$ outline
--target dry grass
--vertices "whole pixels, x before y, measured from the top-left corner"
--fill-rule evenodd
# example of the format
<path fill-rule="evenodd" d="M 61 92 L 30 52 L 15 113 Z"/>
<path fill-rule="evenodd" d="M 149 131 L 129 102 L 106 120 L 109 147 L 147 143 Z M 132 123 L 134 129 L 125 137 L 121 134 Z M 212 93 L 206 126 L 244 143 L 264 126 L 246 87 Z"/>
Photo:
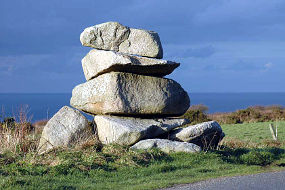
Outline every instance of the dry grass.
<path fill-rule="evenodd" d="M 5 120 L 1 123 L 0 124 L 0 153 L 7 151 L 15 153 L 20 153 L 18 152 L 25 153 L 35 151 L 38 143 L 38 138 L 36 138 L 34 131 L 34 127 L 30 124 L 31 119 L 28 115 L 29 110 L 27 106 L 21 106 L 19 109 L 18 113 L 16 113 L 14 117 Z"/>
<path fill-rule="evenodd" d="M 48 120 L 44 119 L 45 120 L 40 120 L 33 123 L 32 125 L 34 128 L 35 134 L 41 134 L 43 129 L 46 124 L 47 124 Z"/>
<path fill-rule="evenodd" d="M 218 147 L 218 150 L 228 149 L 235 150 L 243 149 L 254 150 L 263 150 L 276 149 L 280 150 L 284 152 L 285 142 L 285 141 L 266 140 L 259 142 L 246 141 L 235 138 L 230 138 L 222 140 Z"/>
<path fill-rule="evenodd" d="M 228 147 L 233 149 L 238 148 L 258 148 L 259 144 L 260 143 L 255 143 L 248 140 L 246 141 L 235 138 L 229 138 L 225 140 L 221 140 L 220 147 Z"/>
<path fill-rule="evenodd" d="M 0 154 L 7 152 L 11 153 L 15 155 L 20 155 L 24 156 L 32 153 L 35 157 L 38 153 L 38 146 L 42 131 L 48 120 L 41 120 L 31 124 L 31 117 L 29 117 L 29 108 L 26 106 L 21 106 L 16 114 L 12 117 L 0 118 Z M 76 151 L 86 150 L 94 147 L 97 151 L 102 149 L 102 145 L 99 140 L 97 134 L 94 135 L 94 124 L 91 122 L 89 122 L 89 133 L 79 137 L 73 137 L 77 140 L 71 143 L 74 145 L 72 149 Z M 55 155 L 57 151 L 71 151 L 71 148 L 66 148 L 55 149 L 50 153 Z"/>

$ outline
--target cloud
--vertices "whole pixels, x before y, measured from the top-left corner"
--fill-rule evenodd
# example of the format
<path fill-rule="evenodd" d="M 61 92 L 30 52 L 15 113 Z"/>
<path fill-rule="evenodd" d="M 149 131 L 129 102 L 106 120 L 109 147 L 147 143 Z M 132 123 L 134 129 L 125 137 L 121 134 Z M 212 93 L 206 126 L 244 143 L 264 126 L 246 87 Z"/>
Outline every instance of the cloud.
<path fill-rule="evenodd" d="M 55 54 L 34 54 L 18 55 L 0 56 L 0 81 L 6 81 L 0 83 L 0 92 L 27 92 L 31 93 L 36 92 L 45 92 L 49 93 L 54 92 L 71 92 L 75 85 L 77 85 L 86 81 L 83 72 L 81 64 L 81 60 L 88 51 L 88 48 L 78 47 L 64 47 L 59 51 Z"/>
<path fill-rule="evenodd" d="M 0 36 L 0 55 L 49 54 L 57 53 L 58 49 L 68 46 L 80 46 L 79 36 L 85 27 L 112 20 L 120 21 L 120 17 L 116 17 L 115 15 L 119 15 L 121 11 L 120 8 L 124 9 L 128 3 L 131 5 L 133 1 L 123 1 L 109 0 L 107 3 L 102 1 L 84 0 L 79 2 L 74 0 L 66 1 L 51 0 L 47 1 L 25 0 L 26 1 L 13 0 L 2 2 L 0 8 L 0 21 L 1 25 Z"/>
<path fill-rule="evenodd" d="M 87 49 L 79 47 L 65 47 L 60 49 L 59 49 L 57 53 L 47 54 L 32 54 L 16 55 L 0 56 L 0 73 L 8 76 L 19 75 L 49 75 L 53 73 L 69 73 L 71 74 L 76 73 L 80 73 L 77 71 L 82 71 L 81 65 L 80 61 L 88 51 Z"/>
<path fill-rule="evenodd" d="M 85 27 L 112 20 L 121 22 L 126 25 L 134 27 L 143 28 L 159 32 L 163 44 L 191 45 L 194 43 L 237 40 L 277 40 L 285 39 L 284 33 L 285 29 L 282 18 L 284 18 L 285 14 L 284 10 L 285 4 L 277 0 L 268 1 L 264 0 L 259 1 L 233 0 L 228 1 L 220 0 L 214 2 L 210 0 L 202 1 L 172 1 L 168 0 L 162 1 L 149 0 L 143 1 L 102 1 L 84 0 L 80 2 L 73 0 L 67 2 L 65 1 L 50 0 L 49 2 L 32 0 L 22 1 L 13 0 L 3 2 L 0 7 L 0 19 L 1 25 L 0 36 L 0 55 L 41 54 L 52 54 L 57 52 L 58 48 L 65 46 L 80 46 L 79 35 Z M 192 52 L 188 52 L 194 56 L 200 53 Z"/>
<path fill-rule="evenodd" d="M 267 72 L 271 70 L 272 70 L 273 64 L 270 62 L 267 63 L 263 65 L 263 70 L 262 68 L 261 72 Z"/>
<path fill-rule="evenodd" d="M 283 20 L 279 16 L 284 16 L 284 12 L 282 8 L 285 8 L 285 2 L 281 0 L 270 0 L 272 1 L 264 0 L 250 0 L 252 1 L 244 0 L 218 0 L 218 2 L 209 6 L 203 11 L 195 15 L 195 23 L 200 24 L 208 24 L 212 25 L 219 24 L 242 22 L 249 22 L 254 24 L 267 23 L 273 23 L 280 22 Z"/>
<path fill-rule="evenodd" d="M 267 63 L 263 66 L 267 69 L 273 68 L 272 67 L 273 65 L 270 61 L 269 63 Z"/>
<path fill-rule="evenodd" d="M 200 1 L 191 0 L 173 1 L 169 0 L 161 1 L 157 0 L 133 1 L 129 0 L 123 1 L 110 0 L 106 1 L 82 0 L 59 1 L 55 0 L 45 1 L 27 0 L 23 1 L 15 0 L 1 2 L 0 10 L 0 21 L 1 25 L 0 36 L 0 80 L 5 82 L 0 83 L 2 91 L 19 91 L 23 92 L 32 90 L 53 92 L 58 91 L 70 92 L 73 85 L 85 82 L 80 61 L 89 50 L 81 46 L 79 36 L 84 28 L 96 24 L 108 21 L 118 21 L 128 26 L 157 31 L 160 36 L 164 50 L 164 58 L 180 62 L 181 66 L 169 77 L 180 82 L 184 86 L 202 91 L 212 90 L 217 86 L 230 86 L 233 82 L 242 89 L 246 89 L 240 84 L 246 84 L 246 80 L 261 81 L 259 77 L 267 75 L 279 90 L 285 88 L 277 81 L 283 81 L 285 41 L 285 25 L 283 19 L 285 15 L 285 2 L 280 0 L 220 0 L 214 1 L 210 0 Z M 256 89 L 272 89 L 272 83 L 265 86 L 255 82 Z"/>
<path fill-rule="evenodd" d="M 166 48 L 165 58 L 166 57 L 169 59 L 173 59 L 173 60 L 189 58 L 193 57 L 196 58 L 204 58 L 212 56 L 216 51 L 214 47 L 212 45 L 208 45 L 199 47 L 178 46 L 174 45 L 175 46 L 170 46 L 170 48 Z"/>
<path fill-rule="evenodd" d="M 204 65 L 203 70 L 209 71 L 224 72 L 228 72 L 243 73 L 247 72 L 254 73 L 266 72 L 270 70 L 271 69 L 273 64 L 272 63 L 268 63 L 264 64 L 264 63 L 257 62 L 257 60 L 252 60 L 252 62 L 248 61 L 240 60 L 236 61 L 232 62 L 234 63 L 218 63 L 220 64 L 214 63 Z"/>
<path fill-rule="evenodd" d="M 191 48 L 187 49 L 183 52 L 181 52 L 181 57 L 187 58 L 188 57 L 193 57 L 202 58 L 209 57 L 215 53 L 216 52 L 213 46 L 204 46 L 206 47 L 196 48 Z"/>

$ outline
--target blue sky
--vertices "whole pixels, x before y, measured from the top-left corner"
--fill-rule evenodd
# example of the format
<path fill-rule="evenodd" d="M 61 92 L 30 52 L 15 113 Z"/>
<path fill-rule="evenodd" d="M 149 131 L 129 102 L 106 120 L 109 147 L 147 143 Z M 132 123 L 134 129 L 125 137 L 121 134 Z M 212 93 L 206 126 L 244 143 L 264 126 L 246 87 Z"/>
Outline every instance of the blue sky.
<path fill-rule="evenodd" d="M 164 48 L 164 59 L 180 62 L 181 66 L 167 77 L 178 81 L 189 92 L 285 92 L 285 86 L 285 0 L 205 0 L 201 1 L 193 0 L 142 0 L 122 1 L 114 0 L 110 1 L 82 0 L 1 0 L 0 9 L 0 93 L 11 92 L 22 92 L 29 93 L 40 92 L 44 93 L 71 92 L 74 86 L 85 81 L 81 65 L 81 60 L 90 49 L 81 45 L 79 39 L 80 34 L 86 27 L 109 21 L 116 21 L 131 27 L 153 30 L 159 33 Z"/>

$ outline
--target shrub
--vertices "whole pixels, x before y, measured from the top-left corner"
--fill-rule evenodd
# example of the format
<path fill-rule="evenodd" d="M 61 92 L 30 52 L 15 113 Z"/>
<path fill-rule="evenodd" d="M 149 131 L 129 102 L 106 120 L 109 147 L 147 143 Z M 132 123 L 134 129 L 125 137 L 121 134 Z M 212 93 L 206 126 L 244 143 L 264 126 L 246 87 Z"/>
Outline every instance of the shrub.
<path fill-rule="evenodd" d="M 199 105 L 193 105 L 188 109 L 191 110 L 198 110 L 204 113 L 207 113 L 208 111 L 208 107 L 202 104 L 197 104 Z"/>
<path fill-rule="evenodd" d="M 189 120 L 190 120 L 191 124 L 195 124 L 204 122 L 209 121 L 210 121 L 207 116 L 206 112 L 208 111 L 208 107 L 204 105 L 200 105 L 202 104 L 198 105 L 194 105 L 190 107 L 190 109 L 181 117 Z"/>
<path fill-rule="evenodd" d="M 210 114 L 209 113 L 208 118 L 218 121 L 219 123 L 232 124 L 242 123 L 249 122 L 263 122 L 279 120 L 285 120 L 285 111 L 284 107 L 280 106 L 272 105 L 274 106 L 255 106 L 244 109 L 238 110 L 234 112 L 228 113 L 220 113 Z"/>
<path fill-rule="evenodd" d="M 4 118 L 4 119 L 2 123 L 2 126 L 5 127 L 7 128 L 5 129 L 13 129 L 15 126 L 15 119 L 12 117 L 8 117 Z"/>
<path fill-rule="evenodd" d="M 270 152 L 264 151 L 260 151 L 254 150 L 240 156 L 240 160 L 245 164 L 250 165 L 257 165 L 264 166 L 269 164 L 273 162 L 274 160 L 274 154 Z"/>
<path fill-rule="evenodd" d="M 41 134 L 43 129 L 46 124 L 47 124 L 48 120 L 44 119 L 45 120 L 40 120 L 33 123 L 32 125 L 34 129 L 35 133 L 35 134 L 40 135 Z"/>

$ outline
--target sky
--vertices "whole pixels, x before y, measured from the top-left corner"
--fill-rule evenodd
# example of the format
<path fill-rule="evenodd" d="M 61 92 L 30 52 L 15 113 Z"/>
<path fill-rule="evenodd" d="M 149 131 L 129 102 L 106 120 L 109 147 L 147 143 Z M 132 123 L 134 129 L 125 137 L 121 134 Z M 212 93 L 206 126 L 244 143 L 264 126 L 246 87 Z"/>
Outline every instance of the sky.
<path fill-rule="evenodd" d="M 122 1 L 112 0 L 1 0 L 0 5 L 0 93 L 70 93 L 75 86 L 86 81 L 81 66 L 81 59 L 89 52 L 90 48 L 82 46 L 79 39 L 80 33 L 87 27 L 110 21 L 117 21 L 124 25 L 135 28 L 141 28 L 158 32 L 162 43 L 164 54 L 163 59 L 174 61 L 181 63 L 180 67 L 167 77 L 179 82 L 186 91 L 190 92 L 285 92 L 285 0 L 176 0 L 126 0 Z"/>

